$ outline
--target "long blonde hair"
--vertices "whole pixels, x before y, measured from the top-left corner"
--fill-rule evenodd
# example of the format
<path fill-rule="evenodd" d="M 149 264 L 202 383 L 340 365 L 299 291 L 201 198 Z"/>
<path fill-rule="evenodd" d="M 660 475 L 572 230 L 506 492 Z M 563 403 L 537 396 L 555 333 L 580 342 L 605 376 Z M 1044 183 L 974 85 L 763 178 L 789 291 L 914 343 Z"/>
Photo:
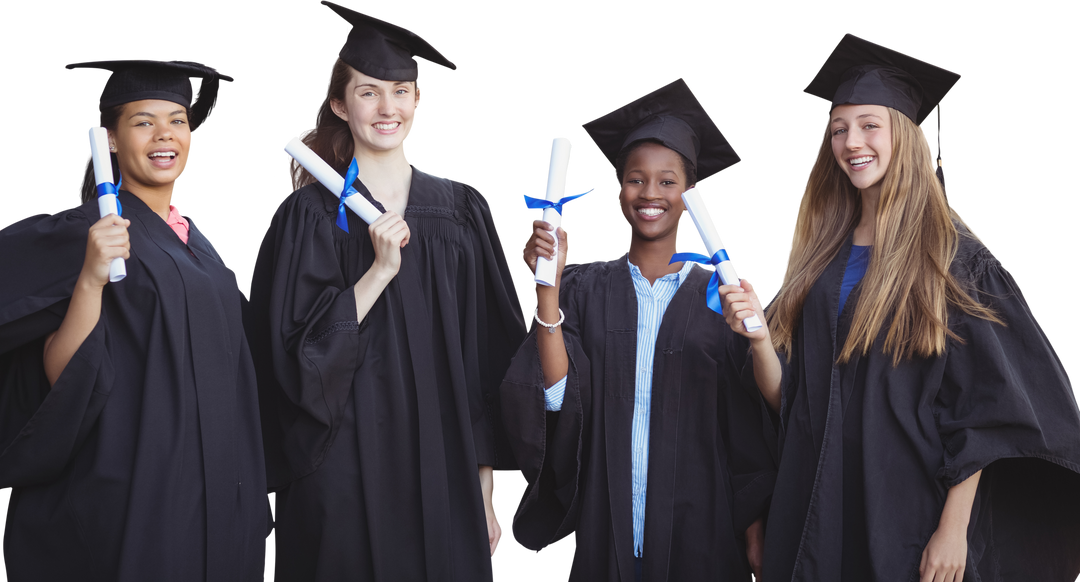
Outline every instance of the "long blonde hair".
<path fill-rule="evenodd" d="M 893 355 L 894 365 L 912 356 L 929 357 L 944 354 L 948 338 L 963 341 L 948 328 L 948 306 L 954 306 L 969 314 L 1001 323 L 992 311 L 971 298 L 948 270 L 958 250 L 960 234 L 952 221 L 960 219 L 949 207 L 933 167 L 929 147 L 920 127 L 898 111 L 889 108 L 893 153 L 882 184 L 871 256 L 849 333 L 837 361 L 847 362 L 855 352 L 867 354 L 884 325 L 890 320 L 882 351 Z M 861 195 L 840 168 L 831 149 L 831 132 L 827 129 L 801 203 L 784 283 L 767 316 L 775 349 L 790 354 L 792 339 L 808 292 L 834 258 L 861 219 Z"/>

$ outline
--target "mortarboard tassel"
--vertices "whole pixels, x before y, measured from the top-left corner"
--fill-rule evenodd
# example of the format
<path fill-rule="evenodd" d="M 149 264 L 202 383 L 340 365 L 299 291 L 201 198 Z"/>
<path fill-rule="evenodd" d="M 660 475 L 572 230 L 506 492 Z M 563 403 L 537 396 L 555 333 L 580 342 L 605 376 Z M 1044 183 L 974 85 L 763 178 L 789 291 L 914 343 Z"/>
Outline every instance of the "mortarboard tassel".
<path fill-rule="evenodd" d="M 198 128 L 209 115 L 215 104 L 217 99 L 219 84 L 219 78 L 214 70 L 214 73 L 203 78 L 199 89 L 198 96 L 189 108 L 189 123 L 192 131 Z M 197 63 L 190 63 L 196 66 Z M 203 68 L 211 69 L 208 66 Z"/>
<path fill-rule="evenodd" d="M 945 192 L 945 183 L 942 164 L 940 138 L 940 103 L 937 107 L 938 119 L 938 147 L 937 164 L 936 175 L 943 189 L 943 195 Z"/>

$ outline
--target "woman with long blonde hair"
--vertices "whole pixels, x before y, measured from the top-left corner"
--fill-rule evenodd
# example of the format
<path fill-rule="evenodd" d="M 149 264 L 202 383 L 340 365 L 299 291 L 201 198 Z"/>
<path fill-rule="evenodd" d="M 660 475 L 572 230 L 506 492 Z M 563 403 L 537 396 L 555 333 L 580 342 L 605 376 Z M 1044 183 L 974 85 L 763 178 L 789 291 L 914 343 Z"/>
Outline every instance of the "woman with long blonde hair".
<path fill-rule="evenodd" d="M 728 324 L 751 339 L 751 371 L 761 393 L 780 416 L 780 467 L 766 531 L 764 574 L 768 580 L 920 580 L 927 582 L 971 580 L 1075 580 L 1080 568 L 1080 418 L 1068 377 L 1010 275 L 950 208 L 919 125 L 960 76 L 849 35 L 845 37 L 806 91 L 832 101 L 828 127 L 803 197 L 784 283 L 767 312 L 768 327 L 749 334 L 740 321 L 763 310 L 751 285 L 721 287 Z"/>

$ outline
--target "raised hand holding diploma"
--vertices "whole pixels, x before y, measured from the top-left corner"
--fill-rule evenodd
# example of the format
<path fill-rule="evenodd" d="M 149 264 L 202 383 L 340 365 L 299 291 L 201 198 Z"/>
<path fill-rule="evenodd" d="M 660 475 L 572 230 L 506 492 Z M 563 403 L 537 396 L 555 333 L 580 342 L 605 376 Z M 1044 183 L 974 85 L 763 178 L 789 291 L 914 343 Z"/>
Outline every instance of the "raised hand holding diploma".
<path fill-rule="evenodd" d="M 107 129 L 103 127 L 93 127 L 89 133 L 92 157 L 98 196 L 99 216 L 103 218 L 111 214 L 120 215 L 120 207 L 117 198 L 117 188 L 113 181 L 112 168 Z M 109 281 L 114 283 L 123 280 L 126 276 L 126 265 L 123 258 L 117 257 L 110 262 Z"/>
<path fill-rule="evenodd" d="M 357 174 L 357 165 L 354 158 L 345 177 L 343 177 L 309 148 L 299 138 L 292 138 L 285 147 L 285 151 L 291 156 L 324 186 L 340 199 L 337 221 L 339 227 L 348 232 L 347 222 L 344 212 L 345 205 L 369 225 L 379 218 L 383 214 L 363 196 L 358 194 L 352 186 Z"/>
<path fill-rule="evenodd" d="M 544 208 L 543 220 L 552 226 L 553 230 L 558 229 L 561 225 L 562 204 L 585 195 L 589 192 L 563 198 L 571 145 L 567 138 L 555 138 L 553 141 L 546 194 L 543 200 L 525 196 L 526 203 L 529 208 Z M 535 272 L 535 281 L 539 284 L 547 286 L 555 286 L 556 276 L 556 261 L 540 256 L 537 260 Z M 558 239 L 556 235 L 554 255 L 558 257 Z"/>
<path fill-rule="evenodd" d="M 672 257 L 671 263 L 689 260 L 705 264 L 712 264 L 716 269 L 707 289 L 707 301 L 710 309 L 722 315 L 718 279 L 725 285 L 740 285 L 740 280 L 735 271 L 722 242 L 700 195 L 696 188 L 692 188 L 681 195 L 684 203 L 710 255 L 706 256 L 694 253 L 678 253 Z M 759 318 L 756 314 L 743 320 L 744 326 L 748 332 L 755 332 L 763 326 Z"/>

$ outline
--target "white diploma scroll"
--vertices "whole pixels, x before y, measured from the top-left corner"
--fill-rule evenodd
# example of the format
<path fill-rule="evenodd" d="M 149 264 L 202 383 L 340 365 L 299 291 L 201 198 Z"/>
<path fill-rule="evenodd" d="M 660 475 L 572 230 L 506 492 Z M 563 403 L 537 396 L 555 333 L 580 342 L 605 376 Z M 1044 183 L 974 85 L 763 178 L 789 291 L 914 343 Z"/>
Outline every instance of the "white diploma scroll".
<path fill-rule="evenodd" d="M 552 146 L 547 187 L 545 198 L 551 202 L 557 202 L 564 196 L 566 177 L 571 147 L 570 141 L 565 138 L 554 138 Z M 535 282 L 547 286 L 554 286 L 556 281 L 556 274 L 558 251 L 558 236 L 553 230 L 552 234 L 555 238 L 555 260 L 550 260 L 544 257 L 538 257 L 535 272 Z M 561 214 L 554 208 L 545 208 L 543 214 L 543 220 L 556 229 L 561 226 Z"/>
<path fill-rule="evenodd" d="M 683 201 L 706 247 L 710 258 L 720 250 L 725 248 L 699 192 L 695 188 L 691 189 L 682 194 Z M 740 285 L 740 280 L 736 273 L 730 260 L 725 260 L 716 265 L 716 270 L 723 285 Z M 756 314 L 743 320 L 744 326 L 749 333 L 762 328 L 762 323 Z"/>
<path fill-rule="evenodd" d="M 89 133 L 93 166 L 95 175 L 95 182 L 99 186 L 104 183 L 113 183 L 112 166 L 107 130 L 103 127 L 95 127 L 90 129 Z M 104 217 L 112 214 L 119 215 L 116 194 L 105 194 L 97 197 L 100 216 Z M 109 272 L 109 280 L 114 283 L 123 280 L 126 276 L 126 265 L 123 258 L 118 257 L 111 260 Z"/>
<path fill-rule="evenodd" d="M 285 151 L 310 173 L 325 187 L 339 199 L 345 187 L 344 178 L 309 148 L 299 138 L 293 138 L 285 147 Z M 358 193 L 345 198 L 345 205 L 369 225 L 383 214 L 362 195 Z"/>

